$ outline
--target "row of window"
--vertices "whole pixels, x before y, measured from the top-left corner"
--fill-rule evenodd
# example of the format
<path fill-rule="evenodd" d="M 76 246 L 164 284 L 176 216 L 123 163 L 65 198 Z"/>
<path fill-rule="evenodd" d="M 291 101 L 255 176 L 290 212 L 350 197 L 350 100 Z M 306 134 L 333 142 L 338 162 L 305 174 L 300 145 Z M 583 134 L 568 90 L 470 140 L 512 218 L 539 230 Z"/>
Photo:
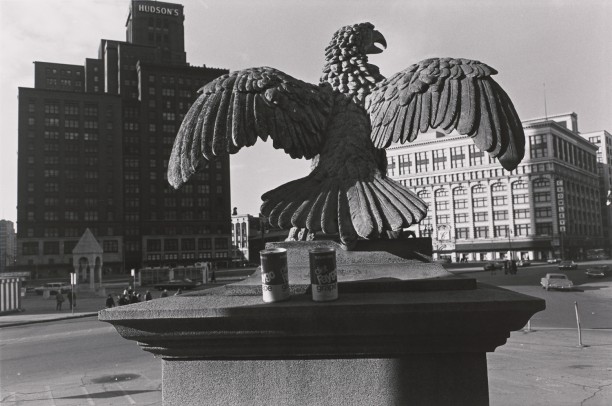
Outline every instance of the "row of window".
<path fill-rule="evenodd" d="M 196 240 L 197 242 L 197 248 L 199 251 L 206 250 L 211 251 L 214 243 L 214 250 L 227 250 L 229 247 L 229 243 L 227 238 L 223 237 L 224 238 L 186 238 L 148 239 L 146 242 L 146 251 L 149 252 L 174 251 L 179 251 L 179 245 L 180 247 L 180 251 L 194 251 L 196 248 Z"/>
<path fill-rule="evenodd" d="M 509 237 L 509 226 L 507 225 L 493 226 L 493 235 L 490 234 L 491 228 L 487 226 L 476 226 L 472 228 L 468 227 L 459 227 L 455 228 L 455 237 L 457 240 L 478 239 L 496 237 Z M 516 224 L 513 228 L 513 234 L 510 234 L 510 237 L 515 236 L 526 236 L 531 235 L 531 224 Z M 552 236 L 553 230 L 552 223 L 536 223 L 536 236 Z M 470 237 L 470 229 L 472 232 L 472 237 Z"/>

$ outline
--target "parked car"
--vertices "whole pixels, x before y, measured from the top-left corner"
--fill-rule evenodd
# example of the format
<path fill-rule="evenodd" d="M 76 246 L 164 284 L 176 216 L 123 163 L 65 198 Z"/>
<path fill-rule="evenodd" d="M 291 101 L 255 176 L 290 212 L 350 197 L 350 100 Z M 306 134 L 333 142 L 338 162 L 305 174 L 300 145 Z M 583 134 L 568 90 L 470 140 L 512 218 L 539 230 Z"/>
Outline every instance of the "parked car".
<path fill-rule="evenodd" d="M 179 289 L 186 290 L 195 288 L 202 285 L 202 282 L 198 282 L 187 279 L 183 279 L 181 280 L 171 280 L 163 282 L 158 283 L 154 285 L 154 288 L 161 291 L 165 289 L 170 290 L 175 290 Z"/>
<path fill-rule="evenodd" d="M 49 291 L 49 295 L 56 295 L 59 290 L 64 294 L 71 291 L 71 285 L 60 282 L 49 282 L 51 283 L 46 283 L 42 286 L 33 288 L 37 295 L 43 295 L 44 291 Z"/>
<path fill-rule="evenodd" d="M 612 275 L 612 271 L 609 265 L 598 265 L 588 268 L 585 272 L 586 276 L 589 277 L 598 278 L 602 278 L 606 276 Z"/>
<path fill-rule="evenodd" d="M 531 265 L 531 262 L 527 260 L 520 260 L 517 262 L 517 266 L 521 267 L 525 267 Z"/>
<path fill-rule="evenodd" d="M 548 290 L 552 289 L 567 290 L 573 290 L 573 283 L 565 274 L 555 273 L 548 273 L 545 277 L 541 278 L 541 282 L 542 288 Z"/>
<path fill-rule="evenodd" d="M 576 269 L 579 267 L 578 266 L 574 261 L 570 260 L 564 260 L 566 261 L 561 261 L 558 266 L 559 270 L 571 270 Z"/>
<path fill-rule="evenodd" d="M 504 261 L 490 261 L 486 263 L 485 263 L 483 267 L 484 270 L 487 271 L 492 271 L 503 268 L 504 264 Z"/>
<path fill-rule="evenodd" d="M 547 260 L 547 263 L 552 264 L 560 263 L 561 261 L 561 259 L 557 258 L 551 258 Z"/>

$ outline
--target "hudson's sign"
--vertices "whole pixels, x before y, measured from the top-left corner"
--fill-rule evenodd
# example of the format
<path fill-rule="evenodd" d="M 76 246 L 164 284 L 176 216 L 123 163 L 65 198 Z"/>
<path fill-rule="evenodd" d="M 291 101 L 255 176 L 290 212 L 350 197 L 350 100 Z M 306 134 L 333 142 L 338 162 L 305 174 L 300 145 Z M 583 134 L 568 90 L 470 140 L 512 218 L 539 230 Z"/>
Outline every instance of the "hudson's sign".
<path fill-rule="evenodd" d="M 142 12 L 165 15 L 178 16 L 180 15 L 180 9 L 176 8 L 166 7 L 153 4 L 149 3 L 144 4 L 140 2 L 137 6 L 137 11 Z"/>

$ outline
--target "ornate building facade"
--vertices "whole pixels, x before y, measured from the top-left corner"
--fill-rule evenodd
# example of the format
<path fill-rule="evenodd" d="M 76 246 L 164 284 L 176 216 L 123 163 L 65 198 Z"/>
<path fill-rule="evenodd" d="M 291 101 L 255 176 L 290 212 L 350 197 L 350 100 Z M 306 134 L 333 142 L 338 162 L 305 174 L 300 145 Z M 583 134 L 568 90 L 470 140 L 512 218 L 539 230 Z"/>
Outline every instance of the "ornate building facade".
<path fill-rule="evenodd" d="M 515 170 L 508 172 L 486 154 L 478 150 L 468 136 L 436 132 L 420 135 L 414 143 L 403 145 L 393 145 L 387 149 L 389 176 L 414 190 L 430 206 L 426 219 L 411 229 L 419 236 L 431 236 L 434 244 L 434 257 L 461 260 L 489 260 L 506 258 L 540 260 L 557 257 L 582 259 L 589 248 L 610 246 L 605 237 L 608 231 L 601 208 L 605 201 L 598 173 L 598 147 L 579 133 L 576 113 L 571 113 L 547 118 L 524 121 L 526 144 L 525 158 Z"/>

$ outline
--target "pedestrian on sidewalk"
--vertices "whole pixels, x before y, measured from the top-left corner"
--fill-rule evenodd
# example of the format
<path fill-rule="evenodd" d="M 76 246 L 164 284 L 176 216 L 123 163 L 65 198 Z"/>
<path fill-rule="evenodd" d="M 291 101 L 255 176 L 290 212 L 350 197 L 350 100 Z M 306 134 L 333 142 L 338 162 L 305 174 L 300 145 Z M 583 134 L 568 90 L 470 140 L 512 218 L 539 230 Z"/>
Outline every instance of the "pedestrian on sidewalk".
<path fill-rule="evenodd" d="M 145 296 L 145 301 L 149 301 L 152 300 L 152 294 L 147 289 Z"/>
<path fill-rule="evenodd" d="M 63 303 L 65 299 L 60 290 L 56 294 L 56 310 L 62 311 L 62 303 Z"/>
<path fill-rule="evenodd" d="M 70 308 L 72 309 L 73 307 L 72 301 L 73 303 L 72 297 L 70 292 L 69 291 L 66 295 L 67 299 L 68 299 Z"/>
<path fill-rule="evenodd" d="M 72 297 L 72 307 L 77 307 L 76 298 L 76 294 L 73 290 L 71 293 L 67 293 L 69 294 L 67 295 Z"/>
<path fill-rule="evenodd" d="M 115 302 L 111 294 L 108 294 L 105 305 L 106 305 L 106 308 L 110 308 L 115 307 Z"/>
<path fill-rule="evenodd" d="M 160 298 L 163 298 L 168 296 L 168 293 L 166 289 L 164 289 L 160 296 Z"/>

